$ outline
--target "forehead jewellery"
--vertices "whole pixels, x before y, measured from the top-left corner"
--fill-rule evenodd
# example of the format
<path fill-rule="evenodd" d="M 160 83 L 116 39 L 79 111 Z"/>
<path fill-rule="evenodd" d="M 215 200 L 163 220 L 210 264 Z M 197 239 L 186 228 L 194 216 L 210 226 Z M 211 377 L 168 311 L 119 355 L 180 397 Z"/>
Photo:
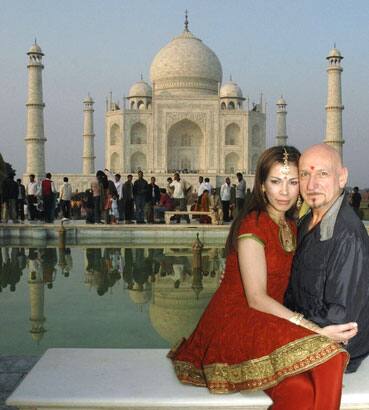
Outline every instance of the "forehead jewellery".
<path fill-rule="evenodd" d="M 286 176 L 289 174 L 289 170 L 290 170 L 288 163 L 288 153 L 286 149 L 287 148 L 283 148 L 284 151 L 283 156 L 283 165 L 281 169 L 281 173 Z"/>

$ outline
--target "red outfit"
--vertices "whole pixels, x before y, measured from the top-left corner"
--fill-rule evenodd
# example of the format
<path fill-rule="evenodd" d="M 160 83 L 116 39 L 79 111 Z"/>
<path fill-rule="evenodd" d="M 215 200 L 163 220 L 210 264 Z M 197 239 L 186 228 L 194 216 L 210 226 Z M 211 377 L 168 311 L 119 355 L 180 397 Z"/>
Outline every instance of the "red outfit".
<path fill-rule="evenodd" d="M 271 397 L 279 394 L 276 389 L 283 391 L 283 383 L 289 381 L 296 375 L 314 373 L 318 366 L 338 355 L 338 377 L 342 382 L 342 375 L 347 356 L 345 350 L 331 340 L 276 316 L 256 310 L 248 306 L 239 269 L 238 255 L 234 250 L 227 258 L 224 279 L 209 304 L 195 330 L 188 340 L 182 340 L 180 344 L 168 354 L 173 361 L 176 373 L 180 381 L 200 386 L 206 386 L 213 393 L 225 393 L 243 390 L 266 390 Z M 288 284 L 293 254 L 285 251 L 279 241 L 279 226 L 271 220 L 268 214 L 263 212 L 258 217 L 254 211 L 246 217 L 240 226 L 239 238 L 250 236 L 264 244 L 267 267 L 267 293 L 281 304 Z M 291 228 L 296 234 L 296 226 L 291 224 Z M 324 410 L 334 409 L 337 407 L 324 407 Z M 313 383 L 309 374 L 309 384 Z M 336 396 L 340 398 L 341 389 Z M 305 407 L 316 409 L 320 407 Z M 315 371 L 306 372 L 311 369 Z"/>

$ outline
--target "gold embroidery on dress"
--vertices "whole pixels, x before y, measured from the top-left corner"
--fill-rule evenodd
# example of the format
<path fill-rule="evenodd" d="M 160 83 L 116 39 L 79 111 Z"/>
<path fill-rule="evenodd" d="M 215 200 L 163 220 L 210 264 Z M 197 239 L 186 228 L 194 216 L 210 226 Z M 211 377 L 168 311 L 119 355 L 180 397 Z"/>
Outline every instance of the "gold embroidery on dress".
<path fill-rule="evenodd" d="M 238 236 L 238 239 L 246 238 L 250 238 L 256 240 L 256 241 L 264 246 L 265 246 L 265 242 L 260 238 L 256 235 L 252 233 L 246 233 Z"/>
<path fill-rule="evenodd" d="M 339 345 L 324 336 L 318 335 L 310 335 L 287 344 L 275 350 L 269 355 L 259 358 L 245 361 L 239 364 L 231 365 L 224 363 L 218 363 L 204 366 L 203 369 L 198 369 L 191 363 L 174 360 L 174 366 L 177 376 L 181 382 L 206 387 L 213 393 L 227 393 L 235 391 L 244 390 L 254 391 L 259 390 L 264 390 L 277 384 L 286 377 L 301 373 L 315 367 L 320 364 L 325 362 L 335 355 L 342 352 L 348 353 Z M 174 350 L 167 355 L 173 357 Z"/>

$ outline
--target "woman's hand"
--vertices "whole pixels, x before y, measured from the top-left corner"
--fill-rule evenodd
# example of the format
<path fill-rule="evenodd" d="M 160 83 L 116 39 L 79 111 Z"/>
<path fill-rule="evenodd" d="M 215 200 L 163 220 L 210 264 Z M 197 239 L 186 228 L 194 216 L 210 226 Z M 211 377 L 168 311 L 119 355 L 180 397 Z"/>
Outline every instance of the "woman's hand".
<path fill-rule="evenodd" d="M 337 342 L 347 344 L 348 341 L 357 334 L 358 330 L 358 325 L 354 322 L 344 324 L 336 325 L 330 325 L 320 329 L 319 333 L 332 339 Z"/>

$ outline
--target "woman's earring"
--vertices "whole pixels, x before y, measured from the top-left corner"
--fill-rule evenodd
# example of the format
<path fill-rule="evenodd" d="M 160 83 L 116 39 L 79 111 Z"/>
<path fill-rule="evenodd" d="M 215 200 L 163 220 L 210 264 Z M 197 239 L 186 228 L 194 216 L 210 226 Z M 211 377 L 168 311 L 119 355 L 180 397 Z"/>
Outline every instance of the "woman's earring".
<path fill-rule="evenodd" d="M 301 197 L 299 193 L 298 198 L 296 204 L 296 208 L 299 209 L 301 208 L 303 202 Z"/>
<path fill-rule="evenodd" d="M 266 205 L 268 202 L 266 193 L 265 189 L 262 189 L 263 195 L 263 200 Z"/>

